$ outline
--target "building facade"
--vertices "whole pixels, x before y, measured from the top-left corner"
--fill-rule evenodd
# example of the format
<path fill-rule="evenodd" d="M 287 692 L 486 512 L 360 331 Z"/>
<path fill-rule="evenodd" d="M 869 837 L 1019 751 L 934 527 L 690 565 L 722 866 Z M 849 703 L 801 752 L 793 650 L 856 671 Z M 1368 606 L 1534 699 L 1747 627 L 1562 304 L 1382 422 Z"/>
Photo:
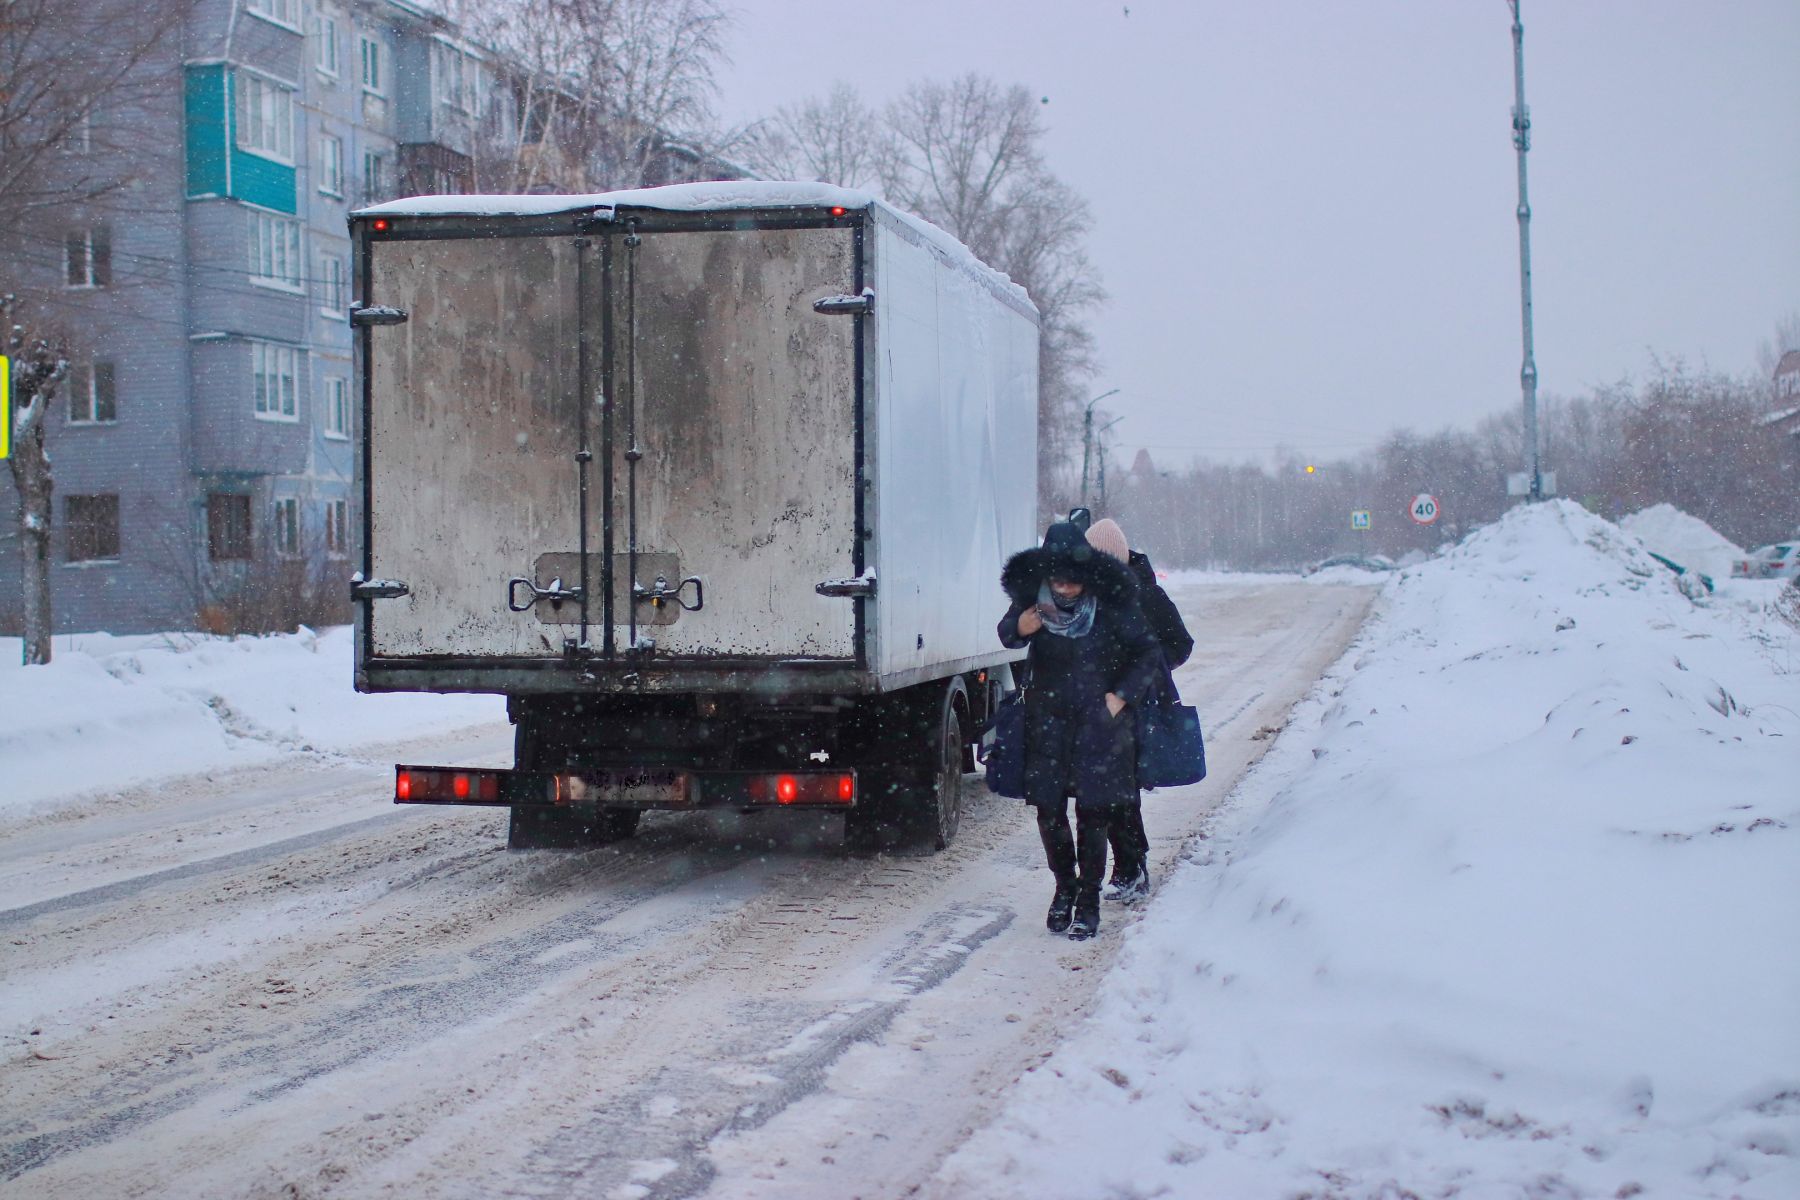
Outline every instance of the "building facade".
<path fill-rule="evenodd" d="M 521 91 L 447 20 L 405 0 L 199 0 L 179 35 L 141 69 L 149 82 L 103 138 L 61 147 L 56 170 L 128 176 L 130 183 L 104 206 L 72 206 L 48 225 L 0 227 L 10 277 L 41 296 L 48 323 L 74 350 L 69 377 L 44 420 L 55 477 L 51 574 L 54 630 L 136 632 L 195 628 L 232 631 L 346 617 L 356 498 L 351 485 L 358 417 L 347 310 L 353 300 L 347 214 L 356 207 L 404 194 L 469 191 L 483 150 L 506 154 Z M 18 521 L 0 527 L 0 634 L 22 627 Z M 702 178 L 709 165 L 672 146 L 663 169 L 673 177 Z M 9 479 L 0 482 L 0 512 L 15 517 L 17 497 Z M 540 171 L 544 191 L 572 182 Z"/>

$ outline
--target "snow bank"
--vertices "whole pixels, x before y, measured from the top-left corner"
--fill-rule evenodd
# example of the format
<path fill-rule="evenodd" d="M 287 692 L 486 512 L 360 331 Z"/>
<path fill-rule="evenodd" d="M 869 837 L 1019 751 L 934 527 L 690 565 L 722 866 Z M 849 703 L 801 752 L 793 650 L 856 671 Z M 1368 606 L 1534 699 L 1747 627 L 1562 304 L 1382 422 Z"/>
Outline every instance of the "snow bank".
<path fill-rule="evenodd" d="M 1693 605 L 1632 538 L 1571 502 L 1527 506 L 1390 583 L 1377 618 L 1220 817 L 1212 839 L 1166 883 L 1131 937 L 1092 1017 L 1063 1049 L 1018 1084 L 1001 1119 L 945 1164 L 952 1193 L 1042 1197 L 1146 1196 L 1789 1197 L 1800 1195 L 1800 907 L 1800 635 L 1756 605 Z"/>
<path fill-rule="evenodd" d="M 1729 578 L 1732 561 L 1745 555 L 1743 550 L 1718 533 L 1707 523 L 1665 502 L 1623 517 L 1620 527 L 1637 537 L 1651 550 L 1691 570 L 1700 571 L 1718 582 Z"/>
<path fill-rule="evenodd" d="M 266 760 L 290 752 L 343 752 L 358 746 L 506 719 L 503 699 L 489 696 L 363 695 L 352 690 L 352 629 L 340 626 L 323 632 L 231 639 L 186 634 L 127 638 L 98 634 L 56 639 L 52 664 L 21 668 L 18 639 L 0 639 L 0 694 L 6 697 L 8 714 L 0 732 L 0 817 L 18 816 L 93 792 L 175 775 Z"/>

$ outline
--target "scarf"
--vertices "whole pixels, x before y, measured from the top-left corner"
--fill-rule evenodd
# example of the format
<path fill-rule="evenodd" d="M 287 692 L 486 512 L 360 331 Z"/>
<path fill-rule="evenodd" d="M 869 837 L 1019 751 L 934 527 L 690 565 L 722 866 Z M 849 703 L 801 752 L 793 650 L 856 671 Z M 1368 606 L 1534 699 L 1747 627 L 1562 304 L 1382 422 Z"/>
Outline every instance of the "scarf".
<path fill-rule="evenodd" d="M 1047 580 L 1040 585 L 1038 609 L 1045 631 L 1061 637 L 1078 638 L 1087 636 L 1092 629 L 1097 605 L 1096 597 L 1091 590 L 1084 591 L 1080 597 L 1066 600 L 1056 596 Z"/>

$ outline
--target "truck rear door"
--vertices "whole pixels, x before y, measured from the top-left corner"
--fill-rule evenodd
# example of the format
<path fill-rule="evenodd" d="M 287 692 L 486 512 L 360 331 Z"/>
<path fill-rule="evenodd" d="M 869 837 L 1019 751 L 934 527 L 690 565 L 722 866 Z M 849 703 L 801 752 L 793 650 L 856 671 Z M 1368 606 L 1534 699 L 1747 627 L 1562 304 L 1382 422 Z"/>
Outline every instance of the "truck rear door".
<path fill-rule="evenodd" d="M 859 291 L 856 231 L 845 225 L 736 228 L 650 217 L 612 238 L 608 274 L 611 331 L 609 429 L 611 486 L 596 497 L 602 511 L 589 514 L 641 595 L 692 577 L 703 582 L 704 596 L 691 584 L 678 603 L 636 604 L 612 617 L 620 646 L 654 644 L 655 658 L 850 659 L 858 652 L 857 600 L 819 595 L 818 583 L 855 577 L 862 569 L 857 526 L 858 426 L 857 317 L 815 312 L 815 300 Z"/>
<path fill-rule="evenodd" d="M 561 654 L 562 631 L 508 605 L 511 578 L 529 576 L 540 555 L 578 549 L 582 535 L 578 454 L 586 443 L 581 400 L 578 283 L 583 247 L 567 236 L 375 239 L 368 244 L 367 294 L 406 314 L 403 324 L 370 330 L 365 359 L 370 397 L 365 461 L 369 570 L 375 578 L 404 582 L 409 594 L 373 604 L 367 621 L 371 658 L 513 659 Z M 579 579 L 563 579 L 562 590 L 579 589 Z"/>
<path fill-rule="evenodd" d="M 857 221 L 644 212 L 522 237 L 506 226 L 453 228 L 443 222 L 397 221 L 366 236 L 363 273 L 367 303 L 396 311 L 393 325 L 365 330 L 367 575 L 405 585 L 365 609 L 366 653 L 370 666 L 516 667 L 551 658 L 588 670 L 607 663 L 738 664 L 803 661 L 861 662 L 861 600 L 818 594 L 817 584 L 861 574 L 859 316 L 815 311 L 815 300 L 856 294 L 862 285 Z"/>

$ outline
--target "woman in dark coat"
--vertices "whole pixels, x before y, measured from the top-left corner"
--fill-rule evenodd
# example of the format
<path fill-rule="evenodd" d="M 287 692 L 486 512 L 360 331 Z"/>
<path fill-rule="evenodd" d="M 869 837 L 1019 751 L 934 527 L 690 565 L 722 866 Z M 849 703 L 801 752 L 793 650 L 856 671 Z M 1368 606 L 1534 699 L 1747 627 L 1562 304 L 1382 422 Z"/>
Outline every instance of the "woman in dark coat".
<path fill-rule="evenodd" d="M 1157 581 L 1154 569 L 1144 553 L 1130 549 L 1123 529 L 1110 518 L 1093 523 L 1085 532 L 1090 545 L 1128 566 L 1137 581 L 1139 605 L 1163 652 L 1164 665 L 1170 673 L 1189 659 L 1194 643 L 1174 603 Z M 1133 905 L 1149 896 L 1148 840 L 1143 821 L 1141 800 L 1135 796 L 1127 809 L 1116 814 L 1110 825 L 1110 840 L 1113 852 L 1112 879 L 1105 892 L 1107 898 Z"/>
<path fill-rule="evenodd" d="M 1026 693 L 1025 798 L 1037 811 L 1039 828 L 1056 889 L 1047 917 L 1047 928 L 1083 940 L 1098 931 L 1100 889 L 1106 865 L 1108 824 L 1112 815 L 1137 799 L 1134 707 L 1154 684 L 1161 669 L 1160 649 L 1137 603 L 1135 579 L 1127 567 L 1090 547 L 1078 525 L 1062 521 L 1048 529 L 1042 546 L 1016 554 L 1006 562 L 1001 581 L 1012 604 L 997 628 L 1002 643 L 1010 648 L 1029 647 Z M 1071 836 L 1066 801 L 1072 792 L 1076 800 L 1077 832 Z"/>

